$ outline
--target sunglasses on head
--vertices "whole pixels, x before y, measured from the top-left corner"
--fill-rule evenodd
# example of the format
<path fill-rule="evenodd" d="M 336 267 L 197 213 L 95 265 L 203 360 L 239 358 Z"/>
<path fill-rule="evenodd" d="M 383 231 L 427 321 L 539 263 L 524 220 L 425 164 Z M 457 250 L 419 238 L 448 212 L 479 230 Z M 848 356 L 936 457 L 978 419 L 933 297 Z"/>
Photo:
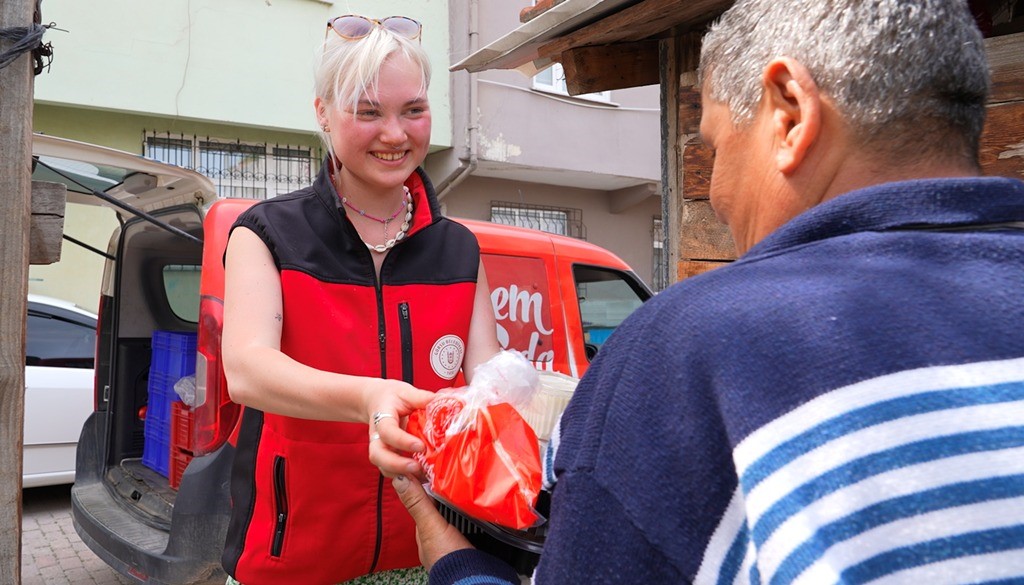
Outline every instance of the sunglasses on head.
<path fill-rule="evenodd" d="M 376 25 L 398 36 L 412 40 L 420 39 L 422 25 L 418 21 L 402 16 L 391 16 L 380 20 L 372 19 L 358 15 L 344 15 L 330 19 L 327 24 L 329 30 L 333 29 L 338 35 L 347 40 L 357 40 L 368 36 Z"/>

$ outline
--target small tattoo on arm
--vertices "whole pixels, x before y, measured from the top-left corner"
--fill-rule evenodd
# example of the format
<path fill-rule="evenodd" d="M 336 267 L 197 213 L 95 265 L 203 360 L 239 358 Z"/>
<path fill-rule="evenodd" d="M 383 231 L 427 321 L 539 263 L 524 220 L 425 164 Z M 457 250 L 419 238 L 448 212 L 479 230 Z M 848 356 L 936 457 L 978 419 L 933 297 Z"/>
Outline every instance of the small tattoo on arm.
<path fill-rule="evenodd" d="M 275 315 L 275 319 L 280 322 L 283 320 L 282 314 L 278 313 L 276 314 Z"/>

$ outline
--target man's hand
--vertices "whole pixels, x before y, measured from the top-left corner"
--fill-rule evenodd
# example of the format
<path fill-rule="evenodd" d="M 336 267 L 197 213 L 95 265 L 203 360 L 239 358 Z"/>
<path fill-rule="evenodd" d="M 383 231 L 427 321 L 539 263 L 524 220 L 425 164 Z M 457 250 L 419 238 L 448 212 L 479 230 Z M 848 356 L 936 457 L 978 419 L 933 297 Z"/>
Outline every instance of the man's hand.
<path fill-rule="evenodd" d="M 416 538 L 419 549 L 419 559 L 428 572 L 438 560 L 448 554 L 457 550 L 473 548 L 466 538 L 443 518 L 435 507 L 435 503 L 426 493 L 418 481 L 409 479 L 404 476 L 397 476 L 392 482 L 395 490 L 417 524 Z"/>

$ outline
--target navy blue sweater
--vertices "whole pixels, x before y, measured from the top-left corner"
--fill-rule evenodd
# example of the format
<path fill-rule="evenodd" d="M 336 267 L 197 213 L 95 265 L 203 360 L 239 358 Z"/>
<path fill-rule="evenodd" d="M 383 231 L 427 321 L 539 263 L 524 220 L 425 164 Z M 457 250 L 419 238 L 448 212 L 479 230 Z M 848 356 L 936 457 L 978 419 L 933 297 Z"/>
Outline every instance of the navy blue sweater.
<path fill-rule="evenodd" d="M 977 227 L 1024 220 L 1024 183 L 1002 178 L 921 180 L 878 186 L 841 195 L 792 219 L 733 264 L 677 284 L 654 298 L 621 325 L 592 364 L 563 418 L 550 530 L 534 583 L 858 583 L 896 574 L 906 582 L 978 582 L 1024 576 L 1024 229 Z M 437 563 L 430 583 L 454 583 L 469 575 L 496 574 L 479 553 L 469 552 Z M 467 583 L 498 583 L 515 579 L 507 575 Z"/>

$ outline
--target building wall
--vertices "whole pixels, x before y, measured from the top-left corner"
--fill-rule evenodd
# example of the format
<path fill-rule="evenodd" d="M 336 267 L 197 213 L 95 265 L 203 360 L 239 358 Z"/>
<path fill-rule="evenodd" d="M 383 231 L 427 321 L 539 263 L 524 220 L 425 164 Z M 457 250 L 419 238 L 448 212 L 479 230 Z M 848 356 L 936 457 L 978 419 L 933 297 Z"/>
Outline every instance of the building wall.
<path fill-rule="evenodd" d="M 653 86 L 611 92 L 611 103 L 602 103 L 533 89 L 533 79 L 516 71 L 488 70 L 471 76 L 463 71 L 452 74 L 452 97 L 455 134 L 452 151 L 433 156 L 455 158 L 467 166 L 474 140 L 479 164 L 471 176 L 445 195 L 444 205 L 451 216 L 489 220 L 491 200 L 581 209 L 589 241 L 619 254 L 648 284 L 652 282 L 653 220 L 661 215 L 659 192 L 613 214 L 612 200 L 625 194 L 618 189 L 661 182 L 659 87 Z M 520 26 L 519 13 L 530 1 L 478 2 L 478 49 Z M 473 52 L 468 32 L 473 28 L 468 3 L 451 3 L 452 17 L 451 61 L 459 61 Z M 475 92 L 476 104 L 470 105 L 470 95 Z"/>
<path fill-rule="evenodd" d="M 610 213 L 607 194 L 600 191 L 480 177 L 474 177 L 467 180 L 444 200 L 448 216 L 489 220 L 491 201 L 501 201 L 532 205 L 554 206 L 581 210 L 588 241 L 612 251 L 624 260 L 647 284 L 652 282 L 653 249 L 652 230 L 654 218 L 661 215 L 660 198 L 653 197 L 621 214 Z"/>
<path fill-rule="evenodd" d="M 69 32 L 49 30 L 44 40 L 53 43 L 54 59 L 49 71 L 35 78 L 34 131 L 142 154 L 144 130 L 228 140 L 319 148 L 313 112 L 312 74 L 315 51 L 322 45 L 328 17 L 352 12 L 378 18 L 400 13 L 419 20 L 424 25 L 423 44 L 433 59 L 433 78 L 429 94 L 433 116 L 432 149 L 450 149 L 452 137 L 448 64 L 449 19 L 447 1 L 407 3 L 400 0 L 350 0 L 335 2 L 316 0 L 112 0 L 86 3 L 80 0 L 47 0 L 43 6 L 43 20 Z M 96 309 L 104 259 L 73 244 L 63 242 L 61 263 L 30 267 L 29 291 L 70 300 L 90 309 Z M 103 251 L 117 222 L 113 211 L 69 204 L 65 216 L 65 233 Z"/>
<path fill-rule="evenodd" d="M 608 182 L 608 190 L 618 189 L 642 181 L 658 181 L 660 177 L 660 133 L 657 88 L 644 88 L 652 91 L 652 106 L 647 108 L 617 107 L 495 82 L 481 76 L 479 90 L 480 129 L 479 134 L 479 155 L 482 160 L 528 167 L 599 173 L 623 178 Z M 612 100 L 616 99 L 618 92 L 612 92 Z"/>
<path fill-rule="evenodd" d="M 480 123 L 480 156 L 484 159 L 531 167 L 587 171 L 651 181 L 660 181 L 660 147 L 659 88 L 655 86 L 612 91 L 610 104 L 535 90 L 532 78 L 515 71 L 489 70 L 478 74 Z M 480 2 L 480 46 L 484 46 L 519 26 L 519 13 L 528 1 Z"/>
<path fill-rule="evenodd" d="M 432 144 L 450 147 L 451 128 L 447 102 L 448 9 L 446 2 L 418 2 L 413 6 L 400 0 L 350 0 L 331 2 L 316 0 L 111 0 L 104 2 L 83 2 L 79 0 L 48 0 L 43 7 L 43 21 L 53 21 L 70 32 L 48 31 L 45 40 L 53 43 L 55 56 L 50 72 L 36 78 L 35 98 L 38 103 L 198 120 L 289 131 L 314 132 L 312 80 L 314 56 L 323 41 L 328 17 L 351 12 L 376 17 L 402 13 L 424 24 L 423 45 L 434 58 L 434 80 L 430 94 L 435 116 Z"/>

